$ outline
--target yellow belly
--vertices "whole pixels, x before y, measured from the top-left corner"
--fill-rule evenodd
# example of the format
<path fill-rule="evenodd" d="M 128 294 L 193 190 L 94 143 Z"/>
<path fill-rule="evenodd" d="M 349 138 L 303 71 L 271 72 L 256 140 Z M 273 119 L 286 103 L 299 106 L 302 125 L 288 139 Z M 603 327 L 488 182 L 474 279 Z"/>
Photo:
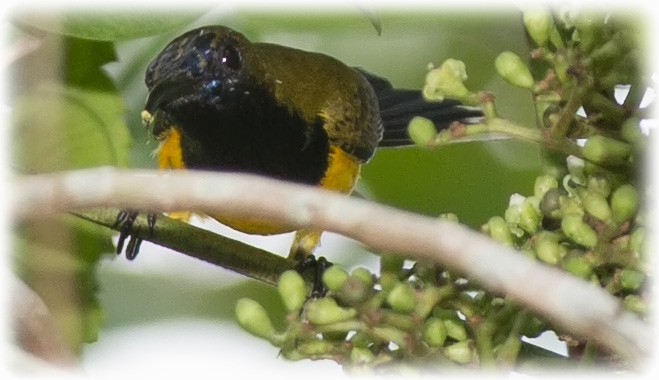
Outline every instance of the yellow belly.
<path fill-rule="evenodd" d="M 361 164 L 336 146 L 330 145 L 327 169 L 319 184 L 320 187 L 347 194 L 351 193 L 359 177 Z M 209 216 L 234 229 L 248 234 L 267 235 L 279 234 L 294 231 L 294 228 L 281 223 L 255 218 L 234 218 L 215 214 Z M 158 160 L 160 169 L 181 169 L 185 168 L 180 145 L 180 132 L 173 126 L 162 141 L 158 151 Z M 321 232 L 309 230 L 299 231 L 295 244 L 311 251 L 317 244 Z M 169 215 L 176 219 L 187 221 L 190 212 L 174 212 Z"/>

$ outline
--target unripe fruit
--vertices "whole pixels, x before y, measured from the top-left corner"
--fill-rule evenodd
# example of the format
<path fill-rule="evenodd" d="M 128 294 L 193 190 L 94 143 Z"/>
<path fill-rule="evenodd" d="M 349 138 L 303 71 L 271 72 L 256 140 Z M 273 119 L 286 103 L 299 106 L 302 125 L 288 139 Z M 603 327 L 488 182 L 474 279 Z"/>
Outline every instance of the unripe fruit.
<path fill-rule="evenodd" d="M 331 298 L 321 298 L 310 301 L 305 308 L 307 318 L 312 324 L 321 325 L 325 325 L 345 321 L 354 318 L 357 314 L 356 310 L 349 308 L 343 308 L 337 305 L 335 300 Z"/>
<path fill-rule="evenodd" d="M 612 213 L 611 209 L 605 197 L 598 192 L 590 191 L 585 191 L 581 197 L 582 203 L 586 212 L 593 216 L 602 221 L 607 221 L 611 219 Z"/>
<path fill-rule="evenodd" d="M 260 304 L 253 300 L 248 298 L 242 298 L 237 301 L 235 309 L 235 312 L 238 322 L 245 330 L 254 335 L 262 338 L 269 339 L 276 333 L 270 319 L 265 310 Z"/>
<path fill-rule="evenodd" d="M 586 247 L 593 248 L 597 243 L 598 238 L 596 232 L 587 224 L 583 220 L 581 215 L 577 214 L 566 214 L 561 222 L 561 228 L 565 234 L 567 236 L 575 242 Z"/>
<path fill-rule="evenodd" d="M 632 144 L 638 144 L 644 137 L 644 136 L 639 126 L 640 122 L 639 118 L 634 117 L 628 119 L 624 121 L 621 127 L 621 133 L 623 138 L 628 142 Z"/>
<path fill-rule="evenodd" d="M 487 225 L 490 236 L 495 240 L 508 246 L 513 246 L 513 241 L 509 226 L 504 219 L 499 216 L 495 216 L 490 218 Z"/>
<path fill-rule="evenodd" d="M 611 207 L 613 220 L 617 223 L 620 224 L 632 218 L 639 208 L 639 195 L 635 188 L 629 184 L 625 184 L 616 189 L 611 198 Z"/>
<path fill-rule="evenodd" d="M 391 290 L 387 296 L 387 303 L 391 306 L 393 310 L 402 313 L 408 313 L 414 311 L 417 303 L 415 293 L 410 284 L 406 283 L 398 283 Z"/>
<path fill-rule="evenodd" d="M 619 272 L 620 284 L 623 289 L 631 290 L 635 290 L 641 287 L 643 283 L 645 278 L 644 274 L 638 271 L 630 269 L 623 269 Z"/>
<path fill-rule="evenodd" d="M 594 162 L 599 163 L 611 158 L 618 159 L 626 159 L 631 152 L 631 146 L 627 143 L 614 139 L 599 135 L 595 135 L 588 138 L 583 148 L 584 157 Z"/>
<path fill-rule="evenodd" d="M 473 356 L 472 349 L 472 341 L 468 340 L 464 340 L 453 344 L 448 346 L 444 349 L 444 354 L 451 360 L 461 364 L 467 364 L 471 362 Z"/>
<path fill-rule="evenodd" d="M 541 231 L 536 236 L 534 244 L 537 257 L 544 262 L 553 265 L 557 264 L 567 251 L 559 245 L 559 238 L 557 234 L 547 231 Z"/>
<path fill-rule="evenodd" d="M 361 280 L 364 284 L 368 286 L 372 286 L 373 284 L 373 276 L 371 272 L 366 268 L 362 267 L 357 267 L 351 271 L 351 276 L 352 276 Z"/>
<path fill-rule="evenodd" d="M 611 193 L 611 185 L 609 180 L 603 175 L 599 173 L 594 173 L 588 177 L 587 182 L 587 190 L 600 193 L 606 199 Z"/>
<path fill-rule="evenodd" d="M 441 319 L 434 317 L 430 317 L 425 323 L 423 335 L 425 342 L 434 347 L 439 347 L 443 345 L 446 339 L 447 335 L 447 331 L 446 327 L 444 323 Z"/>
<path fill-rule="evenodd" d="M 411 139 L 416 145 L 424 147 L 429 147 L 434 145 L 437 134 L 437 131 L 432 121 L 424 117 L 416 116 L 410 122 L 408 126 L 407 132 Z"/>
<path fill-rule="evenodd" d="M 587 279 L 592 275 L 592 265 L 586 257 L 582 255 L 569 257 L 566 261 L 563 266 L 564 269 L 582 278 Z"/>
<path fill-rule="evenodd" d="M 554 21 L 551 12 L 546 7 L 535 5 L 536 6 L 531 6 L 523 12 L 523 22 L 531 38 L 540 46 L 544 46 L 548 40 L 550 33 L 554 27 Z"/>
<path fill-rule="evenodd" d="M 505 51 L 496 58 L 495 63 L 496 70 L 503 79 L 510 84 L 516 86 L 529 89 L 533 87 L 534 81 L 532 76 L 527 66 L 518 55 L 510 51 Z"/>
<path fill-rule="evenodd" d="M 549 190 L 554 189 L 558 187 L 558 181 L 553 176 L 547 175 L 541 175 L 536 178 L 534 185 L 534 196 L 538 199 L 542 200 L 544 196 Z"/>
<path fill-rule="evenodd" d="M 304 280 L 298 272 L 294 270 L 288 270 L 281 275 L 277 284 L 277 288 L 281 298 L 286 308 L 290 312 L 300 310 L 306 299 L 306 288 Z"/>
<path fill-rule="evenodd" d="M 369 363 L 374 360 L 374 356 L 370 349 L 361 347 L 353 347 L 350 353 L 350 360 L 352 365 L 356 365 L 365 364 Z"/>
<path fill-rule="evenodd" d="M 337 265 L 334 265 L 329 268 L 325 270 L 322 276 L 323 283 L 326 285 L 329 290 L 334 291 L 338 291 L 346 280 L 348 279 L 349 275 L 344 269 Z"/>

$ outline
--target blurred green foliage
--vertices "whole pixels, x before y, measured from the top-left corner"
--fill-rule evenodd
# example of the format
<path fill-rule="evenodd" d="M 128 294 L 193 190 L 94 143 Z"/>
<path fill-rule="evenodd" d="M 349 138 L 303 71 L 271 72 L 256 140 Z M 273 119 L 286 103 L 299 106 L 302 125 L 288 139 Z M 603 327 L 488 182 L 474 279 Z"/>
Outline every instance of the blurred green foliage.
<path fill-rule="evenodd" d="M 529 92 L 507 85 L 495 73 L 493 62 L 499 51 L 512 50 L 524 56 L 529 50 L 518 9 L 511 8 L 479 13 L 435 10 L 410 12 L 375 11 L 383 30 L 380 37 L 366 14 L 355 7 L 335 12 L 277 13 L 219 7 L 210 11 L 195 11 L 154 16 L 135 13 L 98 15 L 64 12 L 60 14 L 24 13 L 14 15 L 10 48 L 36 41 L 36 48 L 12 62 L 10 78 L 13 115 L 13 169 L 21 174 L 106 165 L 154 168 L 156 162 L 149 156 L 155 145 L 141 124 L 140 115 L 146 96 L 143 73 L 149 61 L 176 35 L 203 24 L 223 24 L 239 30 L 252 39 L 277 43 L 325 53 L 388 78 L 398 87 L 422 88 L 429 63 L 437 64 L 450 57 L 466 62 L 469 76 L 467 87 L 495 92 L 500 116 L 525 124 L 535 123 Z M 377 201 L 428 215 L 452 212 L 471 226 L 478 227 L 493 215 L 502 213 L 512 192 L 530 192 L 541 163 L 539 148 L 521 141 L 464 142 L 432 150 L 416 148 L 381 150 L 364 169 L 359 194 Z M 198 289 L 156 279 L 106 274 L 106 294 L 103 299 L 108 327 L 168 315 L 191 315 L 230 318 L 236 298 L 250 296 L 265 304 L 275 291 L 257 284 L 221 289 Z M 87 311 L 97 304 L 94 265 L 82 264 L 96 261 L 102 252 L 110 251 L 106 232 L 95 239 L 79 239 L 83 230 L 67 225 L 60 232 L 69 239 L 50 240 L 38 250 L 31 249 L 33 259 L 15 262 L 26 280 L 37 289 L 53 288 L 42 293 L 49 305 L 62 300 L 55 294 L 67 281 L 82 294 L 72 295 L 80 319 L 62 318 L 64 324 L 76 320 L 69 330 L 85 330 L 87 326 L 97 326 L 98 315 Z M 43 277 L 41 257 L 52 251 L 70 252 L 70 267 Z M 43 236 L 44 227 L 22 226 L 33 231 L 16 242 L 22 256 Z M 97 334 L 89 331 L 69 340 L 77 350 L 84 341 L 93 340 Z M 274 310 L 281 307 L 276 302 L 268 302 Z M 144 302 L 155 297 L 163 302 Z"/>

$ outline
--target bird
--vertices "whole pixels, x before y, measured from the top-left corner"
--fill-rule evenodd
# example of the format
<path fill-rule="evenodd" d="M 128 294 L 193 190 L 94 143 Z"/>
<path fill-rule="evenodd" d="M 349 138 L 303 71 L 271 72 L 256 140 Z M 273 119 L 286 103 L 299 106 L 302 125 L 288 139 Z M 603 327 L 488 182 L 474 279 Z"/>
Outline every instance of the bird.
<path fill-rule="evenodd" d="M 407 131 L 408 123 L 415 115 L 431 119 L 438 131 L 457 121 L 466 123 L 483 115 L 480 109 L 462 105 L 458 100 L 426 101 L 419 89 L 394 88 L 388 80 L 357 67 L 352 67 L 328 55 L 265 42 L 253 42 L 237 31 L 222 25 L 207 25 L 188 31 L 173 39 L 148 65 L 144 78 L 149 93 L 141 117 L 159 144 L 156 152 L 159 168 L 222 171 L 248 173 L 319 187 L 348 195 L 353 191 L 360 175 L 361 167 L 369 161 L 378 148 L 413 145 Z M 236 230 L 250 234 L 269 235 L 292 232 L 291 227 L 279 222 L 211 214 L 212 218 Z M 302 229 L 297 231 L 287 258 L 300 261 L 309 257 L 318 245 L 322 231 Z M 130 234 L 129 228 L 123 230 L 121 242 Z M 132 242 L 133 258 L 140 244 Z M 172 213 L 182 219 L 186 219 L 187 213 Z"/>

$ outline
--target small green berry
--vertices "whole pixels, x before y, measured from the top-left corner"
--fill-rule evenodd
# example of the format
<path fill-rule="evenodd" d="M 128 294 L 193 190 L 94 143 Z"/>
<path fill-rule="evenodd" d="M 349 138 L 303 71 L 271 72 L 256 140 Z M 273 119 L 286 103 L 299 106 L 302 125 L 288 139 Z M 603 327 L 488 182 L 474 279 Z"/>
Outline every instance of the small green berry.
<path fill-rule="evenodd" d="M 366 281 L 351 274 L 346 281 L 345 280 L 337 293 L 338 298 L 344 303 L 350 306 L 356 306 L 364 302 L 373 291 L 372 285 L 364 282 Z"/>
<path fill-rule="evenodd" d="M 621 128 L 621 133 L 623 138 L 628 142 L 634 145 L 636 145 L 640 143 L 644 137 L 639 125 L 640 125 L 640 119 L 636 117 L 632 117 L 624 121 Z"/>
<path fill-rule="evenodd" d="M 531 6 L 523 12 L 523 22 L 531 38 L 540 46 L 545 46 L 549 38 L 550 33 L 554 27 L 553 17 L 549 9 L 540 5 L 534 5 L 536 6 Z"/>
<path fill-rule="evenodd" d="M 632 218 L 638 210 L 639 206 L 639 196 L 637 191 L 631 184 L 625 184 L 616 189 L 611 198 L 611 207 L 613 220 L 617 223 L 620 224 Z"/>
<path fill-rule="evenodd" d="M 606 199 L 611 193 L 611 184 L 609 180 L 603 174 L 599 173 L 594 173 L 589 176 L 587 180 L 587 188 L 589 191 L 596 192 L 600 193 Z"/>
<path fill-rule="evenodd" d="M 582 278 L 587 279 L 592 275 L 593 266 L 590 262 L 585 256 L 581 255 L 576 255 L 568 258 L 565 262 L 563 266 L 564 269 Z"/>
<path fill-rule="evenodd" d="M 349 277 L 348 273 L 344 269 L 337 265 L 333 265 L 324 271 L 322 277 L 323 282 L 329 290 L 337 292 Z"/>
<path fill-rule="evenodd" d="M 607 221 L 611 219 L 612 213 L 611 209 L 605 197 L 601 194 L 597 192 L 593 191 L 585 191 L 582 195 L 581 199 L 585 210 L 587 212 L 591 215 L 602 221 Z"/>
<path fill-rule="evenodd" d="M 444 348 L 444 354 L 451 360 L 461 364 L 467 364 L 472 361 L 473 353 L 473 342 L 470 340 L 465 340 L 453 344 L 448 346 Z"/>
<path fill-rule="evenodd" d="M 531 234 L 535 233 L 540 225 L 540 214 L 539 210 L 538 205 L 536 205 L 537 198 L 533 197 L 534 198 L 529 197 L 524 200 L 521 206 L 519 218 L 519 227 L 528 233 Z"/>
<path fill-rule="evenodd" d="M 599 135 L 595 135 L 588 138 L 583 148 L 583 153 L 585 158 L 596 163 L 601 163 L 611 158 L 620 159 L 626 159 L 631 152 L 631 146 L 627 143 L 611 138 Z"/>
<path fill-rule="evenodd" d="M 236 302 L 235 312 L 238 322 L 246 331 L 256 336 L 270 340 L 275 333 L 274 327 L 272 325 L 271 321 L 262 305 L 252 299 L 246 298 L 241 298 Z"/>
<path fill-rule="evenodd" d="M 564 197 L 560 197 L 559 200 L 561 204 L 560 207 L 560 215 L 575 214 L 575 215 L 584 216 L 584 211 L 582 205 L 574 199 L 566 196 Z"/>
<path fill-rule="evenodd" d="M 543 199 L 544 196 L 549 190 L 558 188 L 558 181 L 553 176 L 547 175 L 541 175 L 536 178 L 534 185 L 534 196 L 538 199 Z"/>
<path fill-rule="evenodd" d="M 444 322 L 448 336 L 459 341 L 467 339 L 467 332 L 464 325 L 464 322 L 457 317 L 455 314 L 454 316 L 446 318 L 442 318 L 443 323 Z"/>
<path fill-rule="evenodd" d="M 631 269 L 624 268 L 619 272 L 620 280 L 620 284 L 623 289 L 631 290 L 635 290 L 640 288 L 643 283 L 645 279 L 645 275 L 638 271 Z"/>
<path fill-rule="evenodd" d="M 281 275 L 277 284 L 277 288 L 281 298 L 287 310 L 291 312 L 299 310 L 303 305 L 306 299 L 306 288 L 304 280 L 298 272 L 294 270 L 288 270 Z"/>
<path fill-rule="evenodd" d="M 495 216 L 490 218 L 487 224 L 488 233 L 493 239 L 505 245 L 513 247 L 513 241 L 509 226 L 503 218 L 499 216 Z"/>
<path fill-rule="evenodd" d="M 601 41 L 603 27 L 600 22 L 592 17 L 582 12 L 579 16 L 573 18 L 576 28 L 574 37 L 576 41 L 579 41 L 581 50 L 589 53 L 594 47 L 599 45 Z"/>
<path fill-rule="evenodd" d="M 581 215 L 577 214 L 566 214 L 561 222 L 561 228 L 565 234 L 565 235 L 578 244 L 591 248 L 595 246 L 598 238 L 596 232 L 587 224 L 583 220 Z"/>
<path fill-rule="evenodd" d="M 374 281 L 373 279 L 373 275 L 367 268 L 361 267 L 356 267 L 358 268 L 354 268 L 351 272 L 351 276 L 352 276 L 361 280 L 364 284 L 368 286 L 372 286 Z"/>
<path fill-rule="evenodd" d="M 337 305 L 336 301 L 334 299 L 325 297 L 327 298 L 321 298 L 309 301 L 305 309 L 307 318 L 312 324 L 319 325 L 326 325 L 353 319 L 357 314 L 356 310 L 351 308 L 343 308 Z"/>
<path fill-rule="evenodd" d="M 507 82 L 512 85 L 529 89 L 533 87 L 534 81 L 532 76 L 527 66 L 518 55 L 510 51 L 503 51 L 495 60 L 495 67 L 500 76 Z"/>
<path fill-rule="evenodd" d="M 446 327 L 444 323 L 441 319 L 434 317 L 430 317 L 425 323 L 423 335 L 425 342 L 431 346 L 435 347 L 439 347 L 443 345 L 446 339 L 447 335 L 447 331 Z"/>
<path fill-rule="evenodd" d="M 373 354 L 370 349 L 362 347 L 352 347 L 350 354 L 350 361 L 352 365 L 367 364 L 371 362 L 376 358 Z"/>
<path fill-rule="evenodd" d="M 541 231 L 536 236 L 534 243 L 535 251 L 538 258 L 544 262 L 555 266 L 565 254 L 565 249 L 560 247 L 558 235 L 552 232 L 546 231 Z"/>
<path fill-rule="evenodd" d="M 389 293 L 386 298 L 387 302 L 392 308 L 394 310 L 401 313 L 408 313 L 414 311 L 417 303 L 416 297 L 415 293 L 410 284 L 400 282 L 394 286 Z"/>
<path fill-rule="evenodd" d="M 437 131 L 432 121 L 426 118 L 418 116 L 415 116 L 409 123 L 407 131 L 412 141 L 417 145 L 423 147 L 430 147 L 435 145 L 435 140 L 437 135 Z"/>

